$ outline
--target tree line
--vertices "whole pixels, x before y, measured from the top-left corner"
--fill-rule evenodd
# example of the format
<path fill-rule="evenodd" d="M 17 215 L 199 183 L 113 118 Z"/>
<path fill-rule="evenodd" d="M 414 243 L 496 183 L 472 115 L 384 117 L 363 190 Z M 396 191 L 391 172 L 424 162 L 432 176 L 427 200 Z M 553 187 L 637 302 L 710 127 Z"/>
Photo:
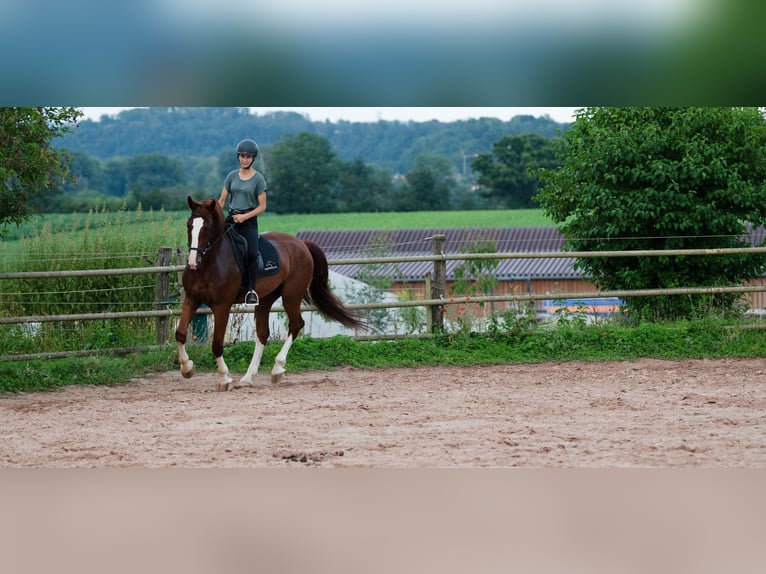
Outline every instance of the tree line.
<path fill-rule="evenodd" d="M 420 153 L 405 174 L 358 157 L 344 161 L 327 137 L 315 133 L 301 132 L 295 135 L 282 136 L 275 144 L 263 144 L 255 165 L 265 176 L 269 185 L 269 210 L 276 213 L 318 213 L 513 208 L 536 207 L 532 200 L 539 182 L 533 170 L 542 167 L 554 167 L 556 163 L 553 139 L 533 134 L 509 135 L 500 138 L 487 153 L 476 154 L 459 169 L 446 157 L 435 153 Z M 186 155 L 170 156 L 157 152 L 115 157 L 103 160 L 80 151 L 68 152 L 69 168 L 74 178 L 29 199 L 30 205 L 42 212 L 71 212 L 95 207 L 161 209 L 172 210 L 185 209 L 187 194 L 198 198 L 217 197 L 226 174 L 237 167 L 233 146 L 212 157 Z"/>
<path fill-rule="evenodd" d="M 376 122 L 314 121 L 296 112 L 272 112 L 257 115 L 246 108 L 217 107 L 201 108 L 154 108 L 126 109 L 115 116 L 104 116 L 98 121 L 84 120 L 73 130 L 60 138 L 58 145 L 70 151 L 79 151 L 101 160 L 156 153 L 172 157 L 217 157 L 219 153 L 232 149 L 240 139 L 253 138 L 261 146 L 274 144 L 284 137 L 307 133 L 325 137 L 342 161 L 352 161 L 358 159 L 403 174 L 411 169 L 418 155 L 428 153 L 446 157 L 458 171 L 462 171 L 465 157 L 489 151 L 493 143 L 506 135 L 533 133 L 549 139 L 568 129 L 569 124 L 557 122 L 548 117 L 518 116 L 506 121 L 495 118 L 480 118 L 448 122 L 433 121 L 423 122 L 380 121 Z"/>

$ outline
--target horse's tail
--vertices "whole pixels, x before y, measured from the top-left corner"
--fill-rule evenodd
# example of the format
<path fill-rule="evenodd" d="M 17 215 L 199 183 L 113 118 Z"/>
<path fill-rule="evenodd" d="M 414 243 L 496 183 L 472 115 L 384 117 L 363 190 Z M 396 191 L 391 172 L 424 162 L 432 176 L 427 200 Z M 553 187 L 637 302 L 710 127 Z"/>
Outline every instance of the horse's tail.
<path fill-rule="evenodd" d="M 314 263 L 314 270 L 312 280 L 304 298 L 305 302 L 316 307 L 327 318 L 338 322 L 346 327 L 354 329 L 367 330 L 367 326 L 358 315 L 346 308 L 343 304 L 332 292 L 329 285 L 329 268 L 326 256 L 320 247 L 312 241 L 303 240 L 310 252 Z"/>

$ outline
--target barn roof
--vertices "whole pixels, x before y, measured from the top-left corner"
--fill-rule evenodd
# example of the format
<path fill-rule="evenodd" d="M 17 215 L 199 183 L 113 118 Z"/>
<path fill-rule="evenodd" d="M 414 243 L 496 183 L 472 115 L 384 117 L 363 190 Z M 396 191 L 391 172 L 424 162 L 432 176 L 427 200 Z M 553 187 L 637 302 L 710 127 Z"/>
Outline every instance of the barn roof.
<path fill-rule="evenodd" d="M 457 254 L 474 252 L 479 247 L 491 242 L 493 252 L 505 253 L 514 252 L 560 252 L 564 244 L 564 236 L 554 227 L 504 227 L 500 228 L 451 228 L 429 229 L 321 231 L 301 231 L 296 234 L 299 238 L 317 243 L 331 260 L 367 257 L 388 257 L 432 254 L 432 236 L 439 234 L 445 235 L 445 254 Z M 564 257 L 556 258 L 500 259 L 494 275 L 501 280 L 547 279 L 551 280 L 582 279 L 585 274 L 573 268 L 576 259 Z M 363 278 L 367 274 L 411 281 L 421 281 L 427 272 L 432 271 L 433 261 L 390 264 L 358 264 L 333 266 L 333 270 L 348 277 Z M 761 245 L 766 237 L 766 231 L 762 226 L 754 230 L 748 228 L 745 237 L 754 246 Z M 454 270 L 462 261 L 447 261 L 447 280 L 454 279 Z"/>
<path fill-rule="evenodd" d="M 515 227 L 511 228 L 457 228 L 431 229 L 327 231 L 302 231 L 297 234 L 299 238 L 317 243 L 331 260 L 366 257 L 388 257 L 432 254 L 432 236 L 439 234 L 445 235 L 445 254 L 471 253 L 481 246 L 491 243 L 493 252 L 540 252 L 561 251 L 565 238 L 554 227 Z M 538 279 L 576 279 L 582 277 L 582 273 L 573 269 L 574 259 L 561 257 L 541 259 L 500 259 L 494 274 L 500 280 Z M 364 274 L 383 275 L 410 281 L 423 279 L 426 273 L 433 270 L 433 261 L 376 265 L 360 264 L 333 266 L 333 270 L 344 275 L 358 278 Z M 447 278 L 452 280 L 454 270 L 462 261 L 447 261 Z"/>

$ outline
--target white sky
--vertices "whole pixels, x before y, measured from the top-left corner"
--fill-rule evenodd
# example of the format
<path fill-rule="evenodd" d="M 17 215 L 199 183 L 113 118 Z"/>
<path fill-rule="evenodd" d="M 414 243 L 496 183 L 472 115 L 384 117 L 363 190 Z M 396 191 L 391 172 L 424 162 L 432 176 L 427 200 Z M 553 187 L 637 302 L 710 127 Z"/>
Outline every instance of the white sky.
<path fill-rule="evenodd" d="M 541 117 L 547 114 L 554 120 L 560 122 L 573 122 L 575 107 L 251 107 L 252 111 L 260 115 L 273 111 L 293 111 L 306 115 L 313 121 L 334 121 L 343 120 L 355 122 L 377 122 L 378 120 L 423 121 L 437 120 L 445 122 L 484 117 L 493 117 L 506 121 L 517 115 L 529 115 Z M 132 109 L 128 107 L 81 107 L 86 119 L 97 121 L 103 115 L 114 115 L 123 110 Z"/>
<path fill-rule="evenodd" d="M 655 26 L 669 21 L 675 23 L 699 10 L 700 0 L 643 0 L 639 2 L 616 2 L 612 0 L 582 0 L 575 2 L 568 0 L 474 0 L 469 4 L 453 0 L 390 0 L 383 2 L 364 2 L 345 0 L 326 0 L 320 3 L 313 0 L 286 0 L 270 3 L 254 3 L 249 0 L 233 0 L 228 3 L 231 11 L 246 21 L 268 22 L 270 26 L 282 27 L 286 22 L 292 27 L 304 25 L 316 27 L 317 23 L 345 28 L 369 22 L 402 25 L 402 14 L 406 14 L 408 22 L 465 26 L 472 23 L 485 24 L 502 22 L 520 22 L 527 23 L 547 20 L 558 24 L 562 22 L 592 24 L 594 19 L 614 23 L 627 22 L 634 26 L 644 24 Z M 174 18 L 206 22 L 217 19 L 225 19 L 228 12 L 220 10 L 220 3 L 209 0 L 160 0 L 156 5 Z"/>

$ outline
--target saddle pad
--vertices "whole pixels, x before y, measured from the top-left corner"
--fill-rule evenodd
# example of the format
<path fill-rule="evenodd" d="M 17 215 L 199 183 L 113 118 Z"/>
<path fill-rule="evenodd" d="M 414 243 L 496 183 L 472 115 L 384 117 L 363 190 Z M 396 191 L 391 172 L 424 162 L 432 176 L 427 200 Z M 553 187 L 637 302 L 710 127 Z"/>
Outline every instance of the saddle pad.
<path fill-rule="evenodd" d="M 274 275 L 278 273 L 280 269 L 280 261 L 278 253 L 273 244 L 267 239 L 259 234 L 259 246 L 258 265 L 256 273 L 256 278 Z M 235 257 L 244 281 L 246 276 L 247 246 L 247 240 L 235 230 L 233 226 L 229 226 L 226 230 L 231 240 Z"/>
<path fill-rule="evenodd" d="M 270 276 L 278 273 L 280 269 L 280 261 L 278 253 L 272 242 L 267 239 L 263 235 L 259 235 L 259 263 L 256 277 Z"/>

